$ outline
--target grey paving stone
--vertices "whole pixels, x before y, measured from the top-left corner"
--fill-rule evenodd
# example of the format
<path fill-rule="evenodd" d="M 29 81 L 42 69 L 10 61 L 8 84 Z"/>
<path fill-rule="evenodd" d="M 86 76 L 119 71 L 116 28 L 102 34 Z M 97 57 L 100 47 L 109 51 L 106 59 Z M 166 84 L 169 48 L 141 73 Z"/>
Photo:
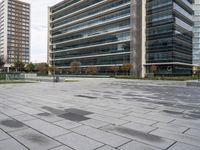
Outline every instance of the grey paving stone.
<path fill-rule="evenodd" d="M 82 121 L 79 123 L 83 123 L 82 124 L 97 128 L 98 128 L 111 124 L 109 123 L 108 123 L 101 121 L 93 119 L 89 119 L 89 120 Z"/>
<path fill-rule="evenodd" d="M 107 146 L 104 146 L 100 148 L 96 149 L 97 150 L 119 150 L 117 149 L 116 149 L 106 145 Z"/>
<path fill-rule="evenodd" d="M 78 123 L 73 121 L 67 120 L 62 120 L 64 121 L 54 122 L 54 124 L 64 128 L 66 129 L 70 129 L 81 126 L 82 125 Z"/>
<path fill-rule="evenodd" d="M 189 135 L 176 133 L 165 130 L 159 129 L 156 130 L 152 132 L 151 133 L 151 134 L 163 137 L 174 140 L 176 141 L 185 143 L 190 145 L 199 146 L 200 148 L 200 139 L 197 137 L 191 136 Z"/>
<path fill-rule="evenodd" d="M 168 116 L 161 115 L 159 114 L 155 115 L 147 114 L 149 115 L 145 114 L 137 113 L 134 112 L 128 115 L 137 117 L 151 120 L 156 121 L 168 123 L 174 120 L 175 120 L 175 118 Z"/>
<path fill-rule="evenodd" d="M 42 111 L 36 109 L 26 106 L 18 104 L 12 105 L 13 108 L 17 108 L 16 109 L 21 111 L 22 112 L 32 115 L 40 113 L 42 113 Z"/>
<path fill-rule="evenodd" d="M 43 106 L 42 109 L 46 110 L 51 113 L 56 115 L 60 115 L 66 113 L 64 110 L 53 108 L 54 107 Z"/>
<path fill-rule="evenodd" d="M 0 131 L 0 140 L 2 140 L 10 138 L 10 136 L 1 130 Z"/>
<path fill-rule="evenodd" d="M 56 147 L 57 146 L 62 145 L 56 141 L 53 140 L 48 137 L 43 135 L 36 131 L 32 129 L 23 129 L 25 130 L 15 131 L 17 132 L 12 132 L 11 135 L 16 139 L 22 143 L 30 149 L 33 150 L 45 150 Z M 11 150 L 13 149 L 8 149 Z M 20 148 L 19 150 L 21 150 Z"/>
<path fill-rule="evenodd" d="M 186 144 L 178 142 L 177 143 L 173 145 L 173 146 L 168 149 L 169 150 L 200 150 L 200 147 L 198 147 Z"/>
<path fill-rule="evenodd" d="M 134 107 L 134 105 L 131 110 L 133 111 L 125 115 L 131 115 L 135 113 L 139 113 L 144 114 L 151 112 L 151 110 L 138 107 Z"/>
<path fill-rule="evenodd" d="M 98 114 L 93 114 L 91 115 L 87 115 L 87 117 L 98 120 L 112 124 L 119 125 L 127 123 L 129 121 L 124 120 L 111 117 L 107 116 L 103 116 Z"/>
<path fill-rule="evenodd" d="M 149 120 L 150 119 L 145 119 L 137 117 L 132 116 L 128 116 L 123 118 L 122 119 L 134 122 L 139 123 L 145 124 L 148 125 L 152 125 L 156 123 L 157 123 L 157 121 Z"/>
<path fill-rule="evenodd" d="M 9 117 L 5 115 L 0 113 L 0 120 L 8 119 Z"/>
<path fill-rule="evenodd" d="M 132 109 L 120 110 L 122 109 L 112 109 L 107 111 L 111 112 L 118 113 L 125 115 L 132 112 Z"/>
<path fill-rule="evenodd" d="M 151 134 L 147 134 L 147 133 L 131 129 L 120 126 L 106 126 L 108 127 L 103 127 L 103 129 L 109 132 L 120 135 L 124 137 L 126 137 L 142 143 L 144 143 L 158 148 L 165 149 L 166 149 L 174 143 L 175 143 L 175 141 L 167 139 L 168 138 L 163 138 L 159 136 Z"/>
<path fill-rule="evenodd" d="M 24 122 L 22 121 L 27 121 L 36 119 L 38 119 L 28 114 L 22 114 L 24 115 L 13 116 L 13 118 L 19 121 Z"/>
<path fill-rule="evenodd" d="M 153 126 L 159 128 L 172 131 L 174 132 L 178 132 L 182 133 L 188 129 L 189 128 L 178 125 L 168 123 L 164 123 L 158 122 L 160 123 L 153 124 Z"/>
<path fill-rule="evenodd" d="M 200 130 L 194 129 L 190 129 L 186 131 L 185 134 L 188 134 L 192 136 L 200 137 Z"/>
<path fill-rule="evenodd" d="M 70 131 L 60 127 L 52 124 L 45 121 L 43 121 L 39 119 L 35 120 L 25 121 L 24 123 L 29 126 L 51 137 L 54 137 L 65 134 L 70 132 Z"/>
<path fill-rule="evenodd" d="M 161 150 L 161 149 L 154 147 L 152 147 L 152 146 L 141 143 L 135 141 L 131 141 L 133 142 L 130 142 L 124 145 L 119 148 L 121 150 Z"/>
<path fill-rule="evenodd" d="M 28 150 L 28 149 L 16 141 L 17 140 L 12 139 L 8 139 L 6 140 L 0 141 L 0 150 Z"/>
<path fill-rule="evenodd" d="M 130 139 L 124 138 L 107 132 L 97 129 L 87 126 L 83 126 L 73 129 L 72 130 L 77 133 L 82 135 L 86 136 L 95 140 L 111 146 L 113 147 L 117 147 L 130 141 Z"/>
<path fill-rule="evenodd" d="M 128 123 L 121 126 L 135 130 L 141 131 L 147 133 L 156 129 L 155 127 L 149 126 L 141 123 L 131 122 L 132 123 Z"/>
<path fill-rule="evenodd" d="M 43 120 L 50 122 L 55 122 L 59 121 L 64 120 L 64 119 L 53 114 L 47 113 L 40 113 L 36 115 L 34 115 L 34 116 Z"/>
<path fill-rule="evenodd" d="M 74 150 L 66 146 L 59 146 L 59 147 L 51 149 L 52 150 Z"/>
<path fill-rule="evenodd" d="M 21 122 L 18 121 L 13 119 L 3 119 L 5 120 L 0 120 L 0 128 L 5 131 L 8 132 L 10 132 L 18 130 L 26 129 L 28 127 L 26 125 Z"/>
<path fill-rule="evenodd" d="M 104 115 L 104 116 L 108 116 L 116 118 L 120 118 L 126 116 L 119 113 L 115 112 L 114 112 L 103 110 L 96 109 L 94 108 L 91 108 L 86 110 L 89 110 L 97 114 Z"/>
<path fill-rule="evenodd" d="M 24 113 L 10 107 L 8 107 L 2 106 L 4 107 L 0 107 L 0 112 L 1 112 L 9 116 L 15 116 L 24 114 Z"/>
<path fill-rule="evenodd" d="M 103 144 L 90 139 L 80 135 L 74 133 L 70 133 L 65 135 L 55 138 L 59 141 L 76 150 L 93 150 L 99 147 L 103 146 Z"/>
<path fill-rule="evenodd" d="M 171 124 L 175 124 L 181 126 L 186 126 L 184 127 L 199 129 L 200 131 L 200 121 L 198 120 L 199 121 L 193 120 L 183 120 L 177 119 L 170 123 Z"/>

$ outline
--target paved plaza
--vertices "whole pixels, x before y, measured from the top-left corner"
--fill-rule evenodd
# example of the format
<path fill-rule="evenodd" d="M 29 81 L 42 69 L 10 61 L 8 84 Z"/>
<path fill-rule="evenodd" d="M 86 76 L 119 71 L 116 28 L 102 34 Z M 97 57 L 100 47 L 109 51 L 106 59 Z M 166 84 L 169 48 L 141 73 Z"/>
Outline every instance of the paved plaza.
<path fill-rule="evenodd" d="M 106 79 L 80 79 L 80 82 L 66 82 L 56 83 L 46 82 L 22 84 L 14 84 L 0 85 L 0 150 L 99 150 L 200 150 L 200 88 L 186 87 L 184 82 L 160 81 L 146 81 L 128 80 Z"/>

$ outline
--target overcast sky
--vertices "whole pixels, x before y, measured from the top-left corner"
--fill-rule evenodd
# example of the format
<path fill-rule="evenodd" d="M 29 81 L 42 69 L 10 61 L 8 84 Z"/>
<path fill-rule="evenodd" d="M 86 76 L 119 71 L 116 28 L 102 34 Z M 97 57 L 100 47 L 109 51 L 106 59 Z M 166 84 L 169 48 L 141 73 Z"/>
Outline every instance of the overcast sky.
<path fill-rule="evenodd" d="M 40 62 L 46 62 L 47 60 L 47 31 L 48 27 L 47 20 L 48 19 L 47 15 L 48 10 L 48 6 L 51 6 L 63 0 L 20 0 L 27 2 L 31 4 L 31 60 L 33 63 Z"/>

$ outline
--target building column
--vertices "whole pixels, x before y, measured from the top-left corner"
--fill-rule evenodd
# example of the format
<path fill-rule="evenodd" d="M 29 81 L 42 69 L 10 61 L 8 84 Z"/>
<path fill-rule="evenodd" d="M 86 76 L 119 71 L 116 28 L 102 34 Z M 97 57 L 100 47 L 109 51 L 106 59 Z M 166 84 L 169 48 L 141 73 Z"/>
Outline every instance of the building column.
<path fill-rule="evenodd" d="M 145 19 L 146 15 L 146 0 L 131 0 L 131 34 L 130 53 L 130 62 L 133 66 L 132 70 L 131 70 L 130 74 L 137 77 L 144 77 L 145 75 L 145 70 L 144 66 L 146 61 L 145 58 L 145 53 L 146 49 L 145 45 L 146 39 L 146 23 Z"/>

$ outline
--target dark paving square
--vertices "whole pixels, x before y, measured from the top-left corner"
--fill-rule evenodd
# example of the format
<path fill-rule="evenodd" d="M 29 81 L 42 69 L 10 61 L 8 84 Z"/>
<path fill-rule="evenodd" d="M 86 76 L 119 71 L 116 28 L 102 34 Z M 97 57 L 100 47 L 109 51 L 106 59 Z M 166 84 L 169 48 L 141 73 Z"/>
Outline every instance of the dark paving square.
<path fill-rule="evenodd" d="M 78 122 L 90 119 L 90 118 L 84 116 L 69 112 L 70 113 L 64 113 L 66 114 L 59 115 L 59 117 L 69 120 L 73 121 Z"/>
<path fill-rule="evenodd" d="M 84 115 L 94 114 L 92 112 L 86 111 L 79 109 L 71 108 L 69 109 L 65 109 L 66 112 L 68 112 L 76 114 L 86 116 Z"/>
<path fill-rule="evenodd" d="M 93 99 L 97 99 L 97 97 L 90 96 L 84 95 L 77 95 L 75 96 L 84 98 Z"/>

